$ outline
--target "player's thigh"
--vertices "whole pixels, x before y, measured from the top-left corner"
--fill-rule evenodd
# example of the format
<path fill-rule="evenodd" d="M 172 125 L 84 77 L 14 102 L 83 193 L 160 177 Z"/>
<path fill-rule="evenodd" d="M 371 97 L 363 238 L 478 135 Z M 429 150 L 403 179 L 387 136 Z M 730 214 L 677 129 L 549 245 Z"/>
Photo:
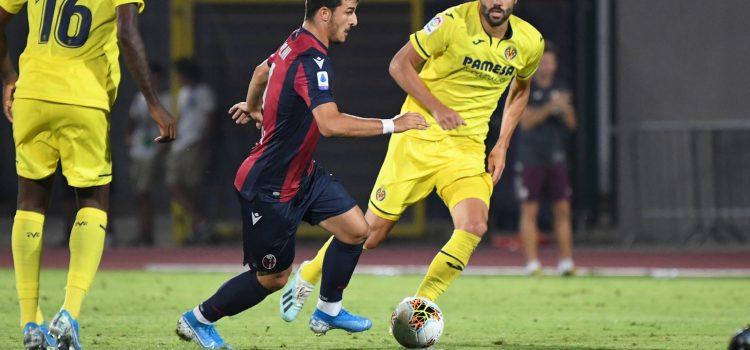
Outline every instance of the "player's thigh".
<path fill-rule="evenodd" d="M 361 244 L 367 239 L 368 231 L 368 226 L 362 211 L 358 206 L 355 206 L 346 212 L 329 218 L 324 220 L 319 223 L 321 227 L 330 232 L 340 241 L 347 244 Z"/>
<path fill-rule="evenodd" d="M 293 263 L 295 252 L 295 233 L 301 219 L 294 211 L 290 203 L 276 201 L 270 197 L 259 194 L 249 200 L 238 194 L 241 210 L 243 233 L 243 244 L 244 262 L 261 275 L 280 273 L 288 269 Z"/>
<path fill-rule="evenodd" d="M 476 175 L 459 178 L 447 184 L 438 187 L 438 193 L 450 211 L 456 229 L 466 231 L 482 237 L 487 230 L 487 220 L 490 200 L 493 188 L 493 184 L 491 176 L 486 171 Z"/>
<path fill-rule="evenodd" d="M 102 109 L 64 104 L 56 104 L 52 107 L 55 113 L 60 119 L 59 126 L 56 132 L 58 136 L 61 161 L 63 173 L 70 185 L 77 188 L 82 188 L 102 186 L 110 183 L 112 179 L 112 168 L 109 129 L 110 125 L 108 113 Z"/>
<path fill-rule="evenodd" d="M 60 157 L 58 140 L 55 133 L 57 120 L 55 115 L 50 113 L 50 102 L 28 99 L 15 99 L 12 106 L 14 118 L 13 126 L 13 134 L 16 156 L 16 168 L 18 176 L 32 180 L 39 180 L 51 176 L 55 171 Z"/>
<path fill-rule="evenodd" d="M 341 241 L 348 244 L 360 244 L 367 238 L 368 227 L 361 210 L 353 199 L 338 181 L 329 174 L 321 170 L 316 170 L 315 178 L 309 190 L 312 200 L 305 209 L 303 220 L 313 225 L 318 225 L 332 233 Z"/>
<path fill-rule="evenodd" d="M 435 185 L 434 176 L 441 167 L 440 160 L 430 156 L 430 148 L 434 146 L 434 142 L 421 140 L 403 135 L 393 135 L 389 144 L 388 151 L 382 165 L 369 199 L 368 208 L 379 217 L 391 221 L 397 221 L 403 213 L 407 207 L 427 197 L 432 191 Z"/>
<path fill-rule="evenodd" d="M 486 172 L 485 163 L 484 144 L 465 138 L 451 137 L 443 140 L 443 146 L 450 157 L 450 161 L 446 162 L 444 167 L 435 175 L 436 191 L 451 212 L 458 203 L 470 198 L 480 199 L 488 208 L 493 189 L 492 177 Z"/>

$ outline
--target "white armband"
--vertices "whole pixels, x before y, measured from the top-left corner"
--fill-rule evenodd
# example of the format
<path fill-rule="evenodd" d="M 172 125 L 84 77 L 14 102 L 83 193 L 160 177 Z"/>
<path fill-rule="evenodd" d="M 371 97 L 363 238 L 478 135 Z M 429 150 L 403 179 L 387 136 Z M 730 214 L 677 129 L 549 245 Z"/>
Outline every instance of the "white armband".
<path fill-rule="evenodd" d="M 395 130 L 395 125 L 393 119 L 381 119 L 381 120 L 383 127 L 383 134 L 390 134 L 394 132 Z"/>

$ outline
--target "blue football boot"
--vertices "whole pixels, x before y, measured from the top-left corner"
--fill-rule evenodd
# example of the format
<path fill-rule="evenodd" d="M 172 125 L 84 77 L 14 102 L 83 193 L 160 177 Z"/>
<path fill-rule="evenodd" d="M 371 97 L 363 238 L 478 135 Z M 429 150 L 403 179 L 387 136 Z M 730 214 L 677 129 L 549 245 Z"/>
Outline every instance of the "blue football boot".
<path fill-rule="evenodd" d="M 54 337 L 50 332 L 48 328 L 48 327 L 43 324 L 39 326 L 39 327 L 45 339 L 45 343 L 44 345 L 46 350 L 53 350 L 57 349 L 57 341 Z"/>
<path fill-rule="evenodd" d="M 182 315 L 177 324 L 176 334 L 183 340 L 188 341 L 192 341 L 198 344 L 203 348 L 208 349 L 231 349 L 231 347 L 225 343 L 213 325 L 204 324 L 197 320 L 191 309 Z"/>
<path fill-rule="evenodd" d="M 57 349 L 68 350 L 82 350 L 79 334 L 79 325 L 76 319 L 72 317 L 67 310 L 61 309 L 55 316 L 50 323 L 49 332 L 57 341 Z"/>
<path fill-rule="evenodd" d="M 45 337 L 41 329 L 37 323 L 29 322 L 24 326 L 23 331 L 23 341 L 24 349 L 31 350 L 47 350 L 44 343 Z"/>
<path fill-rule="evenodd" d="M 310 329 L 316 334 L 321 335 L 332 329 L 341 329 L 351 333 L 362 332 L 368 330 L 372 327 L 372 323 L 369 319 L 359 316 L 351 314 L 343 308 L 336 317 L 331 316 L 317 309 L 316 309 L 311 318 L 309 324 Z"/>

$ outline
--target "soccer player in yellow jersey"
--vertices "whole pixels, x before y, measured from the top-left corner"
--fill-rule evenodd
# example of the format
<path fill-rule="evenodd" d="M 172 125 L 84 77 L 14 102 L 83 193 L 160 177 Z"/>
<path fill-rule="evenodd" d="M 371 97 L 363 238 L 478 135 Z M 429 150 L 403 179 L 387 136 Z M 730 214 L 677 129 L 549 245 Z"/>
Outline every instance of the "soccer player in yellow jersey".
<path fill-rule="evenodd" d="M 168 142 L 175 138 L 175 122 L 161 104 L 151 83 L 145 52 L 137 27 L 137 16 L 144 6 L 144 0 L 0 0 L 0 75 L 3 85 L 3 104 L 5 116 L 13 123 L 19 196 L 12 231 L 12 247 L 24 345 L 26 349 L 45 349 L 56 346 L 60 349 L 80 349 L 78 318 L 84 297 L 92 283 L 103 251 L 112 169 L 109 136 L 109 111 L 115 100 L 120 77 L 118 44 L 122 50 L 128 66 L 147 102 L 152 116 L 161 131 L 155 142 Z M 39 307 L 39 276 L 43 226 L 54 175 L 59 160 L 68 184 L 76 188 L 79 208 L 70 237 L 70 259 L 64 304 L 52 320 L 47 331 Z M 5 29 L 7 22 L 27 5 L 29 33 L 24 51 L 19 60 L 20 77 L 15 71 L 8 56 Z"/>
<path fill-rule="evenodd" d="M 536 70 L 544 49 L 544 39 L 533 26 L 512 14 L 518 0 L 476 0 L 452 7 L 434 17 L 423 29 L 411 35 L 409 41 L 394 57 L 390 66 L 390 75 L 408 95 L 402 109 L 423 114 L 431 126 L 427 131 L 409 132 L 391 137 L 388 151 L 370 197 L 366 218 L 371 230 L 364 248 L 373 249 L 381 243 L 407 207 L 429 195 L 434 188 L 450 210 L 455 228 L 452 236 L 432 261 L 427 274 L 416 292 L 417 296 L 436 300 L 468 264 L 469 258 L 487 230 L 488 211 L 491 194 L 505 167 L 506 152 L 512 135 L 526 106 L 529 95 L 530 79 Z M 312 261 L 304 263 L 281 295 L 281 317 L 289 322 L 294 319 L 320 276 L 326 245 Z M 485 139 L 489 129 L 488 124 L 499 99 L 509 84 L 510 89 L 504 110 L 500 135 L 490 154 L 485 168 Z"/>

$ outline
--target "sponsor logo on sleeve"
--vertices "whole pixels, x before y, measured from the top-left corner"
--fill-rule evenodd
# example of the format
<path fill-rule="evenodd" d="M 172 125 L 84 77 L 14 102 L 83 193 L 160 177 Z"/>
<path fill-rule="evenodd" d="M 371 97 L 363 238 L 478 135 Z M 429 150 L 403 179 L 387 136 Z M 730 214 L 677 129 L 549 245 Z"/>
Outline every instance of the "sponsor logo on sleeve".
<path fill-rule="evenodd" d="M 424 30 L 425 34 L 429 35 L 439 28 L 443 23 L 443 19 L 442 16 L 438 15 L 425 25 Z"/>

